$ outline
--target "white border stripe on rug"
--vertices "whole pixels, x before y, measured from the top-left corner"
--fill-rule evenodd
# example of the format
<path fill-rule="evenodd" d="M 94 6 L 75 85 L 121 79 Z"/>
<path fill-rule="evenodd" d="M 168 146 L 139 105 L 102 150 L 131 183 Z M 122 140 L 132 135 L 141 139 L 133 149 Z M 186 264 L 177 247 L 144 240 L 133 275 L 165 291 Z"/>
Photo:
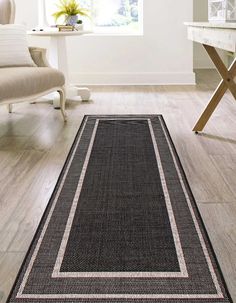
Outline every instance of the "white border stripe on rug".
<path fill-rule="evenodd" d="M 174 154 L 172 145 L 170 142 L 169 136 L 167 134 L 166 130 L 160 117 L 158 117 L 160 122 L 168 144 L 174 164 L 176 168 L 181 185 L 182 188 L 190 211 L 192 216 L 197 233 L 205 256 L 214 284 L 216 288 L 216 290 L 220 298 L 224 297 L 220 286 L 214 269 L 210 258 L 209 255 L 205 242 L 201 231 L 197 220 L 195 214 L 184 182 L 178 165 Z"/>
<path fill-rule="evenodd" d="M 116 272 L 61 272 L 60 270 L 64 257 L 66 248 L 71 230 L 75 214 L 79 201 L 79 197 L 82 189 L 83 183 L 92 149 L 97 129 L 97 126 L 100 120 L 101 119 L 97 119 L 93 134 L 91 140 L 88 150 L 78 186 L 73 202 L 66 227 L 63 238 L 54 268 L 52 275 L 52 278 L 187 278 L 188 276 L 186 265 L 184 258 L 183 252 L 180 241 L 176 224 L 172 207 L 167 187 L 163 170 L 159 153 L 155 139 L 150 119 L 139 119 L 148 122 L 150 132 L 155 153 L 163 191 L 165 199 L 166 206 L 169 218 L 177 255 L 178 261 L 180 267 L 180 271 L 176 272 Z"/>
<path fill-rule="evenodd" d="M 67 222 L 65 230 L 60 247 L 54 267 L 53 273 L 52 274 L 52 278 L 57 278 L 60 272 L 61 265 L 64 258 L 64 256 L 66 248 L 69 238 L 73 222 L 79 199 L 87 169 L 92 150 L 99 122 L 98 118 L 95 123 L 94 129 L 91 138 L 89 146 L 87 152 L 82 170 L 73 201 L 72 205 Z"/>
<path fill-rule="evenodd" d="M 164 172 L 158 147 L 154 133 L 151 121 L 152 120 L 148 119 L 149 128 L 151 133 L 152 141 L 156 157 L 158 169 L 159 171 L 162 187 L 165 198 L 165 202 L 167 207 L 168 214 L 171 226 L 173 238 L 174 238 L 175 245 L 179 264 L 181 271 L 185 277 L 188 277 L 187 269 L 181 244 L 178 230 L 171 202 Z"/>
<path fill-rule="evenodd" d="M 18 298 L 29 299 L 83 299 L 136 299 L 215 299 L 222 298 L 217 294 L 48 294 L 44 295 L 38 294 L 24 294 Z"/>

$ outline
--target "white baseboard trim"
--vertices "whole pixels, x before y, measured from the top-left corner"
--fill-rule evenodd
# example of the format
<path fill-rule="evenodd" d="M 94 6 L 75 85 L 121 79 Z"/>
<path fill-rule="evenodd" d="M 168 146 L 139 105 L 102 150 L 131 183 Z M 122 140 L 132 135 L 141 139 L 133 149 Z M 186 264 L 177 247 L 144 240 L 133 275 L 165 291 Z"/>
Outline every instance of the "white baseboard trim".
<path fill-rule="evenodd" d="M 195 72 L 189 72 L 183 73 L 175 72 L 169 73 L 71 73 L 70 77 L 70 81 L 77 84 L 82 85 L 196 85 L 195 78 Z"/>

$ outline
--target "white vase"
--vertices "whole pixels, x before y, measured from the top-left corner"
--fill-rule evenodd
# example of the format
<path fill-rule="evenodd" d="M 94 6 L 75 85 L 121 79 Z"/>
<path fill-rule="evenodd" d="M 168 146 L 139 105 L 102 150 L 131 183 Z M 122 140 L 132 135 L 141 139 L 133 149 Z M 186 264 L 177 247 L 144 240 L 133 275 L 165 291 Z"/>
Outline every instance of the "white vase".
<path fill-rule="evenodd" d="M 83 24 L 77 24 L 74 26 L 75 30 L 80 31 L 84 30 L 83 29 Z"/>
<path fill-rule="evenodd" d="M 68 16 L 66 19 L 66 24 L 68 25 L 75 26 L 77 23 L 78 19 L 78 15 L 70 15 L 72 16 Z"/>

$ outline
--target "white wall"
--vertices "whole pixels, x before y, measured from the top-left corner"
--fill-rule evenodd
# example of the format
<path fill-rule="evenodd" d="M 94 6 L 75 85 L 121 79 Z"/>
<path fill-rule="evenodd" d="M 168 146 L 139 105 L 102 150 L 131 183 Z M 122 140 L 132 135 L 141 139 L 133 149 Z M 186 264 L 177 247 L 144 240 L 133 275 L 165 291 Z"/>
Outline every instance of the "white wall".
<path fill-rule="evenodd" d="M 187 32 L 183 22 L 192 20 L 193 10 L 192 0 L 144 0 L 144 36 L 96 36 L 72 37 L 67 39 L 69 67 L 70 75 L 73 82 L 88 84 L 188 84 L 194 83 L 195 77 L 193 71 L 193 50 L 192 43 L 187 40 Z M 37 0 L 16 0 L 17 10 L 17 22 L 26 21 L 29 27 L 35 25 L 37 20 L 36 16 Z M 48 45 L 47 38 L 31 38 L 30 44 L 42 46 Z M 23 9 L 27 6 L 27 10 Z"/>
<path fill-rule="evenodd" d="M 204 69 L 205 68 L 211 68 L 214 66 L 213 65 L 202 45 L 198 43 L 194 43 L 194 48 L 193 52 L 194 56 L 193 55 L 194 61 L 194 68 Z M 194 11 L 193 17 L 194 21 L 204 22 L 208 20 L 208 0 L 193 0 L 193 13 Z"/>
<path fill-rule="evenodd" d="M 193 65 L 195 69 L 209 69 L 215 68 L 214 65 L 210 59 L 208 55 L 202 45 L 198 43 L 194 43 L 193 48 Z M 208 0 L 193 0 L 193 13 L 194 11 L 193 17 L 194 21 L 199 22 L 207 22 L 208 20 Z M 228 62 L 227 54 L 226 52 L 222 50 L 218 50 L 221 57 L 225 63 L 226 65 Z"/>
<path fill-rule="evenodd" d="M 37 0 L 15 0 L 16 6 L 16 18 L 15 22 L 18 23 L 23 23 L 27 25 L 29 29 L 34 26 L 37 22 Z"/>

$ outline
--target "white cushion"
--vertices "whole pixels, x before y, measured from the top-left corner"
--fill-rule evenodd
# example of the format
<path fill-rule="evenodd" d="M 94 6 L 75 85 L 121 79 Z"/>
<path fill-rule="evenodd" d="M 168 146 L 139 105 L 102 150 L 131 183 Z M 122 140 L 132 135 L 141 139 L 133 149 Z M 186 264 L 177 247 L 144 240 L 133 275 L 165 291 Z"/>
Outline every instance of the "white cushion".
<path fill-rule="evenodd" d="M 36 66 L 32 59 L 28 48 L 27 43 L 26 29 L 24 25 L 10 24 L 5 25 L 0 25 L 0 67 L 34 66 Z"/>
<path fill-rule="evenodd" d="M 0 68 L 0 103 L 3 101 L 13 100 L 20 99 L 24 100 L 25 97 L 29 96 L 33 96 L 55 88 L 62 87 L 65 83 L 64 75 L 56 69 L 51 68 L 47 67 L 11 67 L 7 68 Z"/>

